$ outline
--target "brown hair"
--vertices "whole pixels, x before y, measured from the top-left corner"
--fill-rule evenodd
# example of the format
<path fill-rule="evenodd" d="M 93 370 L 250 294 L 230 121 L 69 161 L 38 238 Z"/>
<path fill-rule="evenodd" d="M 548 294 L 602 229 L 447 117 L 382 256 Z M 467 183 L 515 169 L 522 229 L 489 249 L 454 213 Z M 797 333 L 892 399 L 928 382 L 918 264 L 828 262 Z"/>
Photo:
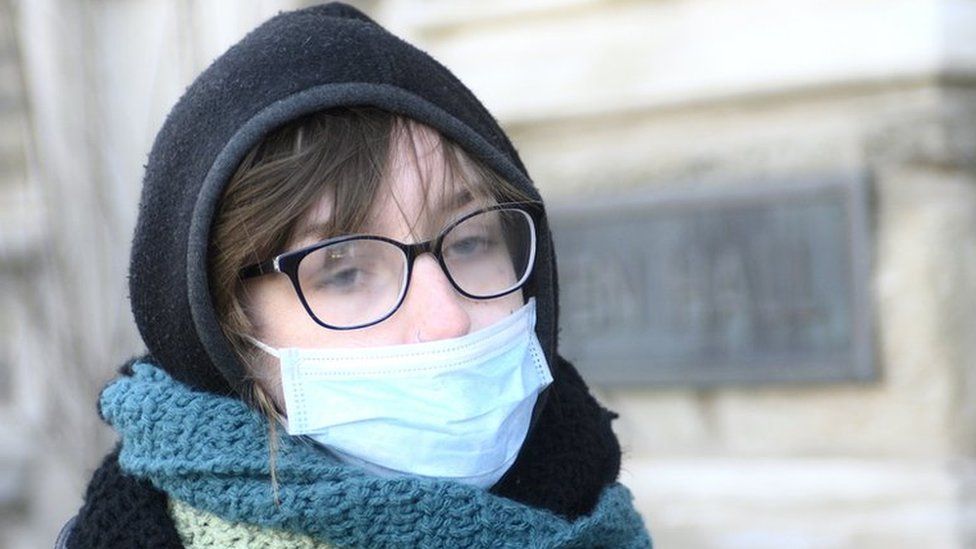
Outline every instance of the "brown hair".
<path fill-rule="evenodd" d="M 426 206 L 431 192 L 448 193 L 460 189 L 468 190 L 473 197 L 497 202 L 528 201 L 528 196 L 446 138 L 420 123 L 372 107 L 351 107 L 321 111 L 296 120 L 270 133 L 246 154 L 225 189 L 216 218 L 209 249 L 210 286 L 221 328 L 233 349 L 251 371 L 257 350 L 244 336 L 252 333 L 253 327 L 246 311 L 247 298 L 244 285 L 238 274 L 241 268 L 280 253 L 293 238 L 300 222 L 321 197 L 328 196 L 334 206 L 327 230 L 330 236 L 358 232 L 366 222 L 387 174 L 393 147 L 402 140 L 414 145 L 407 149 L 416 152 L 418 140 L 436 138 L 436 149 L 443 157 L 444 173 L 438 174 L 420 173 Z M 245 387 L 243 398 L 270 418 L 272 432 L 279 413 L 262 386 L 250 378 Z M 415 157 L 413 165 L 420 169 Z"/>

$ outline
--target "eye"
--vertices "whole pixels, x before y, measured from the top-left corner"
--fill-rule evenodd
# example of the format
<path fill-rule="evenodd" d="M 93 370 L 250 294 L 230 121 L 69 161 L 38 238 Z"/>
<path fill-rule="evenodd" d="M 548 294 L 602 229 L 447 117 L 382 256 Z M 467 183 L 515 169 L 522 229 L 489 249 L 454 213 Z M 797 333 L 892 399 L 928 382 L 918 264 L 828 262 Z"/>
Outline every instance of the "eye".
<path fill-rule="evenodd" d="M 376 278 L 376 269 L 382 266 L 374 257 L 350 246 L 325 249 L 315 252 L 306 259 L 307 267 L 305 271 L 309 288 L 319 292 L 345 293 L 357 292 L 371 284 Z"/>
<path fill-rule="evenodd" d="M 487 254 L 496 246 L 496 241 L 487 235 L 471 235 L 451 242 L 444 250 L 445 256 L 449 258 L 464 259 L 468 259 L 482 256 Z"/>
<path fill-rule="evenodd" d="M 368 274 L 364 269 L 356 267 L 342 267 L 344 268 L 335 269 L 325 272 L 319 282 L 320 285 L 329 289 L 335 289 L 340 290 L 353 288 L 358 285 L 362 285 Z"/>

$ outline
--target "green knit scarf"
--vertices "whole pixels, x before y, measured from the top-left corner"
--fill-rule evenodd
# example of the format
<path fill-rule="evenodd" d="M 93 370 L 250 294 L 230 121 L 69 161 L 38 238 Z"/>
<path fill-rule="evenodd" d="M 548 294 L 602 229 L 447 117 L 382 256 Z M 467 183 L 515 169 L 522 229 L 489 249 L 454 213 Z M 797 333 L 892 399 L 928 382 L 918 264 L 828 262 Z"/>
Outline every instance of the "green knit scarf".
<path fill-rule="evenodd" d="M 145 479 L 175 500 L 228 521 L 289 532 L 339 547 L 372 548 L 415 547 L 581 547 L 649 548 L 652 543 L 627 489 L 620 484 L 607 485 L 592 513 L 570 522 L 548 511 L 503 498 L 477 488 L 453 482 L 410 477 L 380 478 L 338 461 L 321 447 L 300 437 L 279 437 L 275 467 L 278 491 L 272 489 L 266 419 L 238 399 L 192 390 L 151 364 L 134 364 L 133 376 L 120 378 L 104 389 L 100 401 L 102 415 L 123 437 L 119 463 L 126 473 Z"/>

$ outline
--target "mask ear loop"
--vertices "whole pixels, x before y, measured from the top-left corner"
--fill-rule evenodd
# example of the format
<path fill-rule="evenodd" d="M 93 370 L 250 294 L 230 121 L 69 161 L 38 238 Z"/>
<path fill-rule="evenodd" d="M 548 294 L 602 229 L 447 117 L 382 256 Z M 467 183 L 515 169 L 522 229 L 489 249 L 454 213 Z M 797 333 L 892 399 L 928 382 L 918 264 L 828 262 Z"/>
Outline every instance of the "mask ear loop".
<path fill-rule="evenodd" d="M 288 431 L 288 423 L 286 413 L 281 413 L 277 408 L 263 389 L 258 389 L 263 393 L 262 399 L 266 402 L 269 409 L 273 409 L 276 413 L 273 416 L 262 411 L 271 423 L 269 434 L 269 464 L 273 497 L 276 506 L 280 508 L 279 487 L 277 476 L 276 461 L 277 457 L 278 437 L 274 422 L 277 422 Z M 278 350 L 264 343 L 248 334 L 242 334 L 244 338 L 261 350 L 274 357 L 280 360 L 280 354 Z M 255 385 L 260 388 L 260 384 Z"/>
<path fill-rule="evenodd" d="M 281 354 L 278 350 L 264 343 L 248 334 L 243 334 L 243 337 L 249 341 L 259 349 L 280 360 Z M 287 433 L 288 427 L 287 412 L 281 414 L 275 418 L 285 429 Z M 276 490 L 278 485 L 274 479 L 273 484 Z M 274 472 L 274 468 L 272 463 L 272 472 Z"/>
<path fill-rule="evenodd" d="M 278 350 L 264 343 L 248 334 L 244 334 L 243 337 L 249 341 L 259 349 L 276 358 L 280 359 L 280 354 Z"/>

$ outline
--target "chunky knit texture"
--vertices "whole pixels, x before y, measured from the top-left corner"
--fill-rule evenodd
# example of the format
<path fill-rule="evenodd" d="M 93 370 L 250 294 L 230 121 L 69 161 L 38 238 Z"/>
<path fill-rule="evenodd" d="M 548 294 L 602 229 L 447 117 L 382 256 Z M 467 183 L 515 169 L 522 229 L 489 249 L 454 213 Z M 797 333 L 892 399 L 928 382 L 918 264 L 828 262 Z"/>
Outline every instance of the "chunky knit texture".
<path fill-rule="evenodd" d="M 614 483 L 604 490 L 591 515 L 570 522 L 549 512 L 501 498 L 481 490 L 456 483 L 414 478 L 381 479 L 339 462 L 319 447 L 300 438 L 284 436 L 279 440 L 276 467 L 279 488 L 277 505 L 271 486 L 266 420 L 240 401 L 190 389 L 151 364 L 135 364 L 132 377 L 122 377 L 104 390 L 100 403 L 103 415 L 122 435 L 121 467 L 130 475 L 147 479 L 171 497 L 226 520 L 291 531 L 343 547 L 373 548 L 406 547 L 650 547 L 649 537 L 625 487 Z"/>
<path fill-rule="evenodd" d="M 245 523 L 226 521 L 214 514 L 196 509 L 189 505 L 176 499 L 169 499 L 169 510 L 184 546 L 188 549 L 225 549 L 229 548 L 248 549 L 336 549 L 333 545 L 318 541 L 310 537 L 272 528 L 264 528 Z"/>
<path fill-rule="evenodd" d="M 93 477 L 85 497 L 85 504 L 81 509 L 66 544 L 69 549 L 92 549 L 99 548 L 130 549 L 141 548 L 176 549 L 182 547 L 175 529 L 166 511 L 166 496 L 153 489 L 147 480 L 134 478 L 121 472 L 117 460 L 119 448 L 115 449 L 104 461 Z"/>
<path fill-rule="evenodd" d="M 64 532 L 68 549 L 127 549 L 145 548 L 174 549 L 182 547 L 176 530 L 169 516 L 166 506 L 167 498 L 144 479 L 139 479 L 123 473 L 118 463 L 120 447 L 116 446 L 94 473 L 86 492 L 84 502 L 68 532 Z M 131 375 L 131 368 L 140 358 L 132 358 L 119 369 L 121 375 Z"/>
<path fill-rule="evenodd" d="M 62 533 L 66 538 L 65 545 L 67 549 L 178 549 L 185 547 L 167 508 L 168 498 L 164 493 L 154 488 L 148 480 L 136 478 L 123 472 L 118 463 L 119 448 L 117 447 L 95 472 L 89 486 L 84 504 L 74 519 Z"/>
<path fill-rule="evenodd" d="M 549 400 L 536 427 L 530 434 L 515 465 L 490 492 L 531 506 L 552 510 L 570 521 L 591 512 L 604 488 L 614 482 L 620 463 L 620 451 L 610 426 L 612 414 L 600 407 L 570 364 L 560 359 L 559 370 L 573 374 L 559 377 L 551 388 Z M 93 476 L 69 541 L 69 547 L 125 549 L 130 547 L 165 548 L 182 546 L 168 513 L 164 494 L 144 480 L 139 480 L 123 472 L 117 462 L 119 452 L 118 448 L 105 459 Z M 119 370 L 124 377 L 133 375 L 131 361 Z M 154 358 L 146 356 L 143 361 L 155 362 Z"/>

